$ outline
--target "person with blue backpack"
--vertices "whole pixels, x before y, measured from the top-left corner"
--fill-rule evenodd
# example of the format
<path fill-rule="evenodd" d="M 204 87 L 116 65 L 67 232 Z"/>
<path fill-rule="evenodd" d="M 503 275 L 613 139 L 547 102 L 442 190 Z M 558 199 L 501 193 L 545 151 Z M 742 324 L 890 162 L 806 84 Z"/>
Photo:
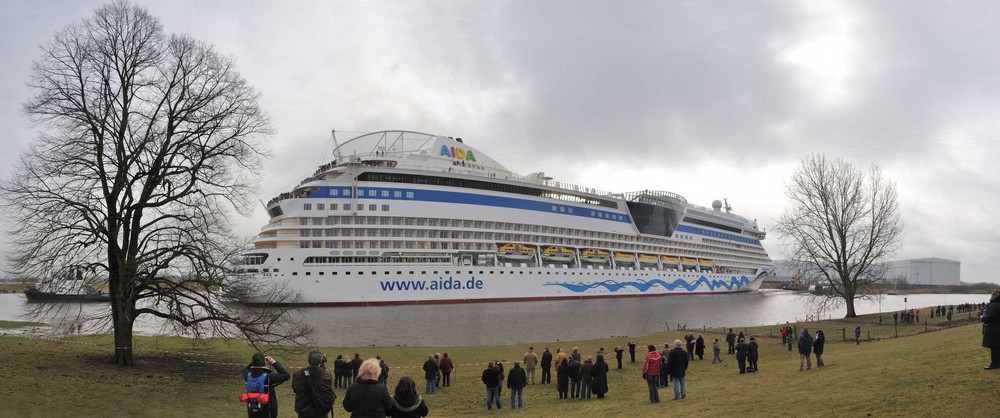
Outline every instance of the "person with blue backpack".
<path fill-rule="evenodd" d="M 240 396 L 241 401 L 245 402 L 249 418 L 278 418 L 278 404 L 274 387 L 290 379 L 290 375 L 281 363 L 277 362 L 271 356 L 265 356 L 262 352 L 257 352 L 252 356 L 251 361 L 243 370 L 242 375 L 245 382 L 246 391 Z"/>

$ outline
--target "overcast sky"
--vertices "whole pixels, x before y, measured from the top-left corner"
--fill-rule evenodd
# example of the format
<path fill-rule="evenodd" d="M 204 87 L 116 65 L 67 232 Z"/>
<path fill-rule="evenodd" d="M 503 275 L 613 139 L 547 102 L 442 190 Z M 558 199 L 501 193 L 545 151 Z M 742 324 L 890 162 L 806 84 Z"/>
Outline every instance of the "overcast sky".
<path fill-rule="evenodd" d="M 995 259 L 1000 250 L 1000 2 L 884 1 L 839 2 L 825 1 L 613 1 L 296 2 L 244 1 L 142 1 L 169 33 L 187 33 L 236 58 L 239 70 L 260 92 L 278 134 L 268 140 L 274 157 L 268 162 L 259 199 L 268 200 L 330 160 L 330 129 L 336 129 L 341 139 L 367 131 L 399 129 L 457 136 L 521 174 L 543 170 L 557 180 L 621 192 L 645 189 L 670 190 L 708 207 L 714 199 L 728 198 L 735 211 L 771 229 L 785 207 L 784 185 L 804 155 L 815 152 L 843 158 L 860 167 L 879 164 L 897 184 L 906 232 L 899 258 L 939 257 L 961 261 L 963 282 L 999 281 Z M 37 134 L 20 108 L 32 93 L 26 86 L 32 61 L 56 31 L 91 14 L 100 1 L 3 1 L 0 22 L 0 176 L 9 177 L 11 162 Z M 253 218 L 240 221 L 241 233 L 254 234 L 267 220 L 262 208 Z M 764 243 L 774 259 L 786 256 L 773 234 Z"/>

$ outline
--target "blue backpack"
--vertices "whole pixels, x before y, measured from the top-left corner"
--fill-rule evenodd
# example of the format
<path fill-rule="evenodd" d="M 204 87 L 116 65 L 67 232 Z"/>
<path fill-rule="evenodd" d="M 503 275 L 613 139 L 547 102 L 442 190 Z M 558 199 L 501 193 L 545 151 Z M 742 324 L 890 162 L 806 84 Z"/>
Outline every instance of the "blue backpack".
<path fill-rule="evenodd" d="M 269 373 L 266 372 L 255 378 L 248 371 L 246 383 L 246 392 L 242 398 L 245 399 L 248 410 L 252 412 L 259 412 L 265 405 L 269 403 L 269 396 L 265 382 Z"/>

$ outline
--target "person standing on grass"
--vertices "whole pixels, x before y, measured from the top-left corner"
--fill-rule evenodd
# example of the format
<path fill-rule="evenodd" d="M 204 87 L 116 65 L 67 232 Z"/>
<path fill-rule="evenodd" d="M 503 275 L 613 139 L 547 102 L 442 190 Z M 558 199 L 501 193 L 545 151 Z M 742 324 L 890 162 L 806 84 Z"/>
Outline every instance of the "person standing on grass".
<path fill-rule="evenodd" d="M 824 363 L 822 359 L 822 355 L 824 352 L 825 340 L 825 336 L 822 330 L 818 330 L 813 344 L 813 351 L 816 357 L 816 363 L 817 367 L 823 367 Z"/>
<path fill-rule="evenodd" d="M 559 394 L 559 399 L 564 399 L 568 398 L 569 382 L 569 367 L 567 359 L 563 358 L 558 364 L 557 369 L 557 390 Z"/>
<path fill-rule="evenodd" d="M 332 388 L 332 378 L 325 368 L 327 360 L 326 356 L 318 350 L 314 349 L 309 352 L 307 356 L 308 367 L 301 369 L 293 375 L 292 386 L 295 397 L 294 409 L 297 414 L 298 418 L 326 418 L 332 411 L 336 398 Z"/>
<path fill-rule="evenodd" d="M 535 385 L 535 368 L 538 361 L 538 355 L 534 352 L 533 347 L 529 347 L 528 352 L 524 356 L 524 367 L 525 371 L 530 378 L 530 383 Z"/>
<path fill-rule="evenodd" d="M 347 387 L 342 385 L 343 375 L 344 365 L 343 367 L 344 360 L 342 355 L 338 355 L 334 362 L 334 387 L 338 388 Z"/>
<path fill-rule="evenodd" d="M 714 364 L 717 362 L 721 363 L 722 361 L 721 356 L 720 358 L 721 350 L 718 338 L 715 338 L 713 344 L 713 358 L 712 363 Z"/>
<path fill-rule="evenodd" d="M 675 400 L 686 398 L 686 370 L 689 364 L 689 357 L 681 347 L 682 344 L 680 340 L 675 340 L 674 345 L 674 349 L 670 351 L 667 363 L 668 373 L 673 380 Z"/>
<path fill-rule="evenodd" d="M 551 369 L 553 358 L 551 353 L 546 346 L 543 353 L 541 358 L 542 378 L 542 384 L 551 384 Z"/>
<path fill-rule="evenodd" d="M 608 385 L 607 376 L 609 369 L 609 365 L 604 360 L 604 355 L 598 355 L 593 370 L 592 390 L 598 399 L 603 399 L 605 394 L 608 392 Z"/>
<path fill-rule="evenodd" d="M 570 398 L 575 399 L 580 397 L 582 376 L 581 373 L 581 368 L 582 364 L 575 358 L 571 356 L 568 364 L 568 368 L 570 381 Z"/>
<path fill-rule="evenodd" d="M 736 336 L 731 327 L 726 336 L 726 340 L 728 345 L 728 349 L 727 354 L 734 354 L 736 338 Z"/>
<path fill-rule="evenodd" d="M 435 390 L 441 386 L 442 375 L 441 370 L 441 357 L 440 353 L 434 353 L 434 360 L 437 366 L 437 369 L 435 385 Z"/>
<path fill-rule="evenodd" d="M 619 345 L 615 347 L 616 358 L 617 362 L 617 367 L 619 370 L 622 369 L 622 362 L 624 349 Z"/>
<path fill-rule="evenodd" d="M 807 366 L 805 370 L 811 370 L 811 354 L 813 339 L 809 333 L 807 328 L 803 328 L 802 334 L 798 337 L 798 348 L 800 356 L 800 367 L 799 371 L 803 371 L 803 366 Z"/>
<path fill-rule="evenodd" d="M 514 364 L 507 377 L 507 388 L 510 389 L 510 397 L 511 409 L 517 408 L 519 409 L 523 408 L 523 392 L 524 388 L 527 384 L 527 375 L 525 369 L 520 367 L 520 362 L 515 360 Z"/>
<path fill-rule="evenodd" d="M 499 372 L 496 368 L 496 364 L 492 362 L 489 362 L 485 370 L 483 371 L 481 379 L 486 388 L 486 396 L 488 410 L 491 410 L 494 403 L 498 409 L 502 409 L 498 390 L 500 383 Z"/>
<path fill-rule="evenodd" d="M 642 369 L 643 375 L 647 382 L 648 386 L 650 403 L 659 403 L 660 401 L 658 393 L 658 383 L 662 361 L 660 353 L 656 351 L 655 345 L 651 344 L 648 347 L 648 352 L 645 358 Z"/>
<path fill-rule="evenodd" d="M 358 353 L 355 353 L 354 358 L 350 361 L 351 373 L 351 379 L 348 385 L 350 385 L 359 378 L 360 368 L 363 362 Z"/>
<path fill-rule="evenodd" d="M 250 362 L 242 372 L 244 383 L 258 382 L 259 393 L 267 394 L 269 398 L 267 403 L 247 402 L 247 412 L 249 418 L 278 418 L 278 404 L 274 387 L 283 383 L 291 377 L 283 365 L 275 360 L 270 356 L 266 356 L 260 352 L 256 352 L 251 358 Z M 251 385 L 247 384 L 248 392 Z"/>
<path fill-rule="evenodd" d="M 748 352 L 747 356 L 748 366 L 748 372 L 757 372 L 758 370 L 757 362 L 758 362 L 759 351 L 759 347 L 754 335 L 751 335 L 748 344 Z"/>
<path fill-rule="evenodd" d="M 429 355 L 422 367 L 425 374 L 425 394 L 434 394 L 436 391 L 436 383 L 438 368 L 437 364 L 434 360 L 433 355 Z"/>
<path fill-rule="evenodd" d="M 689 360 L 694 360 L 696 340 L 693 333 L 688 333 L 684 338 L 686 342 L 687 351 L 689 356 Z"/>
<path fill-rule="evenodd" d="M 983 346 L 990 348 L 991 354 L 991 363 L 983 369 L 990 370 L 1000 368 L 1000 289 L 995 289 L 991 295 L 990 302 L 985 309 L 980 319 L 983 323 Z"/>
<path fill-rule="evenodd" d="M 389 367 L 384 360 L 380 356 L 376 356 L 376 358 L 379 362 L 381 371 L 379 378 L 379 383 L 386 385 L 388 385 L 389 371 Z"/>
<path fill-rule="evenodd" d="M 748 356 L 749 350 L 749 345 L 741 338 L 738 342 L 735 348 L 735 353 L 739 368 L 739 374 L 745 374 L 747 370 L 746 365 L 746 361 Z"/>
<path fill-rule="evenodd" d="M 636 345 L 634 341 L 630 340 L 627 345 L 628 345 L 631 361 L 631 363 L 635 363 L 635 351 Z"/>
<path fill-rule="evenodd" d="M 699 334 L 696 340 L 695 350 L 695 354 L 697 355 L 699 360 L 703 360 L 703 358 L 706 346 L 703 336 Z"/>
<path fill-rule="evenodd" d="M 861 329 L 860 325 L 857 325 L 854 331 L 856 341 L 856 345 L 860 345 Z"/>
<path fill-rule="evenodd" d="M 495 363 L 497 369 L 499 373 L 499 383 L 497 388 L 498 396 L 502 396 L 502 390 L 504 385 L 505 375 L 505 370 L 501 360 L 497 360 Z"/>
<path fill-rule="evenodd" d="M 455 368 L 454 364 L 451 358 L 446 351 L 444 352 L 441 361 L 442 387 L 450 387 L 450 376 L 452 372 Z"/>
<path fill-rule="evenodd" d="M 590 399 L 592 391 L 593 369 L 593 365 L 591 356 L 587 356 L 584 362 L 581 366 L 581 392 L 580 399 Z"/>

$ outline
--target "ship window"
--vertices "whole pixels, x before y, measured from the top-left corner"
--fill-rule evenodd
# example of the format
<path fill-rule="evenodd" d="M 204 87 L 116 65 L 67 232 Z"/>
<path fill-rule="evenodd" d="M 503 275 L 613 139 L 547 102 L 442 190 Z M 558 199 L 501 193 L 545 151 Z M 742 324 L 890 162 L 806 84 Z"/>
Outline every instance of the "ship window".
<path fill-rule="evenodd" d="M 278 273 L 279 271 L 279 269 L 278 268 L 274 268 L 273 271 L 273 272 Z M 279 259 L 278 259 L 279 261 L 281 260 Z"/>
<path fill-rule="evenodd" d="M 310 276 L 311 274 L 311 272 L 305 272 L 306 277 L 307 276 Z"/>
<path fill-rule="evenodd" d="M 382 190 L 381 193 L 381 197 L 385 198 L 389 197 L 389 191 L 387 190 Z"/>
<path fill-rule="evenodd" d="M 297 276 L 298 273 L 297 272 L 293 272 L 292 274 L 293 276 Z"/>
<path fill-rule="evenodd" d="M 329 192 L 330 196 L 338 196 L 339 192 L 339 189 L 335 188 L 331 188 Z"/>
<path fill-rule="evenodd" d="M 315 206 L 317 206 L 317 210 L 325 210 L 325 204 L 320 203 Z"/>
<path fill-rule="evenodd" d="M 407 193 L 406 191 L 406 197 L 410 199 L 414 198 L 414 192 L 412 192 L 408 191 Z"/>
<path fill-rule="evenodd" d="M 369 196 L 372 197 L 377 197 L 377 191 L 373 189 L 372 189 L 370 190 L 369 191 Z"/>
<path fill-rule="evenodd" d="M 317 274 L 320 275 L 322 275 L 320 276 L 324 275 L 324 272 L 321 271 Z"/>
<path fill-rule="evenodd" d="M 376 211 L 377 209 L 377 205 L 373 204 L 370 204 L 368 210 L 371 211 Z"/>
<path fill-rule="evenodd" d="M 402 271 L 396 271 L 398 272 L 395 274 L 400 275 L 402 274 Z"/>
<path fill-rule="evenodd" d="M 312 205 L 310 203 L 307 203 L 303 204 L 303 209 L 306 210 L 310 210 L 312 209 Z"/>
<path fill-rule="evenodd" d="M 356 210 L 359 211 L 363 211 L 364 205 L 362 204 L 357 204 L 356 206 Z"/>
<path fill-rule="evenodd" d="M 331 211 L 335 211 L 338 210 L 338 204 L 334 203 L 330 204 L 330 209 Z"/>
<path fill-rule="evenodd" d="M 382 211 L 389 211 L 389 206 L 388 204 L 384 204 L 383 206 L 382 204 Z"/>
<path fill-rule="evenodd" d="M 410 275 L 414 274 L 414 271 L 409 271 L 409 274 L 412 274 Z"/>
<path fill-rule="evenodd" d="M 437 270 L 434 270 L 434 274 L 438 274 Z"/>
<path fill-rule="evenodd" d="M 395 198 L 401 198 L 402 196 L 402 192 L 400 191 L 394 191 L 393 195 L 394 195 Z"/>

